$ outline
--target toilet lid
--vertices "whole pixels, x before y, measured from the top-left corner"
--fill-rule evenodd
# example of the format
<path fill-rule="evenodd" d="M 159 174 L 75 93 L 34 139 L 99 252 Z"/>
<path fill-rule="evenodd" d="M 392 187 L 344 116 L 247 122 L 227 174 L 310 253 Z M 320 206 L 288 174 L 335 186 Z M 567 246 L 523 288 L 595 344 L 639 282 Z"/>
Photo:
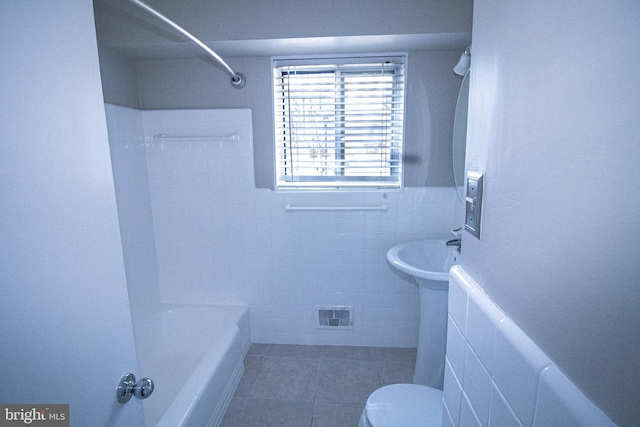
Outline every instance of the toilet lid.
<path fill-rule="evenodd" d="M 395 384 L 379 388 L 370 395 L 365 406 L 365 412 L 367 420 L 372 427 L 389 427 L 393 426 L 404 427 L 416 427 L 441 426 L 442 418 L 442 391 L 429 387 L 412 384 Z"/>

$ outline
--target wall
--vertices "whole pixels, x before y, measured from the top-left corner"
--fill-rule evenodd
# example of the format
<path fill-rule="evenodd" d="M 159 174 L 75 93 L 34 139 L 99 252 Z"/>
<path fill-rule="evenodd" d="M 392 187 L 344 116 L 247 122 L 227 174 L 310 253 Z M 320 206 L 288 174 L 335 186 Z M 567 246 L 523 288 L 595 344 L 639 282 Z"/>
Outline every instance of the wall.
<path fill-rule="evenodd" d="M 498 307 L 466 273 L 459 265 L 450 270 L 447 339 L 447 348 L 443 397 L 443 426 L 531 426 L 535 427 L 574 426 L 614 427 L 614 423 L 575 386 L 535 343 Z"/>
<path fill-rule="evenodd" d="M 141 297 L 155 286 L 156 277 L 149 270 L 157 247 L 159 290 L 148 295 L 162 295 L 162 302 L 220 302 L 249 304 L 252 308 L 254 339 L 260 342 L 354 344 L 392 346 L 415 346 L 417 334 L 418 308 L 416 286 L 399 278 L 386 266 L 385 253 L 395 243 L 443 234 L 460 223 L 454 221 L 456 200 L 451 169 L 451 146 L 454 106 L 460 80 L 450 71 L 460 52 L 432 52 L 410 54 L 407 140 L 413 142 L 405 156 L 412 165 L 407 179 L 420 187 L 387 193 L 385 200 L 381 193 L 316 194 L 296 195 L 255 188 L 254 167 L 271 181 L 271 150 L 255 150 L 256 140 L 272 145 L 270 58 L 232 58 L 229 63 L 247 75 L 248 85 L 239 91 L 230 86 L 226 75 L 202 60 L 141 61 L 136 64 L 141 107 L 189 109 L 251 107 L 252 123 L 251 153 L 241 152 L 238 157 L 220 159 L 212 146 L 203 151 L 171 146 L 162 151 L 147 146 L 147 163 L 139 158 L 141 144 L 130 132 L 127 122 L 141 120 L 132 109 L 121 119 L 109 119 L 116 186 L 120 200 L 130 200 L 134 208 L 120 207 L 126 253 L 134 254 L 127 258 L 128 274 L 135 274 L 137 283 L 131 284 L 132 299 L 146 305 L 152 302 Z M 340 335 L 322 333 L 312 325 L 315 304 L 343 304 L 356 306 L 356 331 Z M 284 204 L 299 201 L 324 204 L 347 203 L 387 203 L 391 209 L 385 213 L 285 213 Z M 141 174 L 148 166 L 154 233 L 150 237 L 144 223 L 148 210 Z M 234 167 L 234 179 L 209 183 L 211 171 Z M 308 247 L 315 241 L 324 258 L 310 261 L 316 250 Z M 202 123 L 187 116 L 186 120 L 192 128 L 182 132 L 187 134 Z M 262 266 L 258 271 L 248 270 L 238 263 Z M 230 228 L 211 230 L 212 224 L 230 224 Z M 330 222 L 341 219 L 343 224 L 336 228 Z M 345 277 L 336 277 L 334 270 L 343 272 Z M 191 226 L 184 223 L 184 217 L 191 218 Z M 321 260 L 331 263 L 328 271 Z M 302 265 L 294 269 L 297 257 Z M 251 210 L 240 207 L 249 203 Z M 224 251 L 232 244 L 234 251 Z M 170 134 L 171 128 L 160 131 Z M 309 239 L 300 241 L 300 234 Z M 242 180 L 235 179 L 242 172 Z"/>
<path fill-rule="evenodd" d="M 115 50 L 102 46 L 100 49 L 100 69 L 102 80 L 104 102 L 134 108 L 140 108 L 135 62 Z"/>
<path fill-rule="evenodd" d="M 117 127 L 141 116 L 147 138 L 159 133 L 178 135 L 195 135 L 239 133 L 241 141 L 231 143 L 180 143 L 146 144 L 148 179 L 158 266 L 159 288 L 162 302 L 228 304 L 245 304 L 251 307 L 253 342 L 313 344 L 396 346 L 415 347 L 417 340 L 418 316 L 418 295 L 416 286 L 397 276 L 386 263 L 386 251 L 396 243 L 445 234 L 452 227 L 456 194 L 453 187 L 407 189 L 403 192 L 326 194 L 312 193 L 294 194 L 254 188 L 252 175 L 251 110 L 191 110 L 137 111 L 108 105 L 107 112 L 131 117 L 120 124 L 110 118 L 110 132 L 117 134 Z M 316 305 L 354 305 L 355 322 L 353 331 L 329 331 L 315 328 Z M 284 205 L 289 204 L 388 204 L 386 212 L 287 212 Z M 137 236 L 147 244 L 153 244 L 152 238 Z M 133 161 L 117 167 L 132 168 Z M 137 147 L 146 146 L 138 137 Z"/>
<path fill-rule="evenodd" d="M 160 302 L 160 294 L 157 259 L 145 148 L 143 141 L 143 126 L 141 114 L 136 110 L 106 104 L 106 111 L 112 170 L 115 189 L 125 268 L 132 309 L 132 317 L 137 344 L 141 342 L 138 338 L 138 333 L 143 333 L 137 327 L 145 319 L 156 310 Z M 137 348 L 138 353 L 145 350 Z"/>
<path fill-rule="evenodd" d="M 640 87 L 635 70 L 640 66 L 638 51 L 640 37 L 640 6 L 637 1 L 597 2 L 512 2 L 500 0 L 475 0 L 473 48 L 467 158 L 467 169 L 485 171 L 485 195 L 481 241 L 465 233 L 463 268 L 580 389 L 620 425 L 639 425 L 640 415 L 637 399 L 640 381 L 637 332 L 640 328 L 640 239 L 640 224 L 635 218 L 640 206 L 636 163 L 640 156 L 640 120 Z"/>
<path fill-rule="evenodd" d="M 397 242 L 444 234 L 456 225 L 451 150 L 454 105 L 461 80 L 450 70 L 460 56 L 460 50 L 410 52 L 407 83 L 406 185 L 417 187 L 400 192 L 379 193 L 317 194 L 298 195 L 268 191 L 273 182 L 271 66 L 269 57 L 226 57 L 230 65 L 247 76 L 247 86 L 240 91 L 231 87 L 227 74 L 203 59 L 132 60 L 114 52 L 119 43 L 134 44 L 153 26 L 138 21 L 125 27 L 103 24 L 105 2 L 98 2 L 97 24 L 101 38 L 105 101 L 144 110 L 231 108 L 251 108 L 253 153 L 242 152 L 222 160 L 215 149 L 147 148 L 147 165 L 137 160 L 138 153 L 128 141 L 129 149 L 114 152 L 114 171 L 131 169 L 121 176 L 136 176 L 147 166 L 154 225 L 154 239 L 136 233 L 138 221 L 147 216 L 146 200 L 131 183 L 139 179 L 116 179 L 116 187 L 132 193 L 121 198 L 133 201 L 145 215 L 137 214 L 130 224 L 135 248 L 157 248 L 159 294 L 163 302 L 220 302 L 249 304 L 252 308 L 254 340 L 268 342 L 415 346 L 417 334 L 418 306 L 416 286 L 395 276 L 386 263 L 385 252 Z M 306 33 L 317 22 L 316 3 L 296 3 L 288 6 L 288 17 L 302 24 L 300 28 L 274 28 L 263 11 L 259 20 L 249 21 L 249 17 L 265 5 L 254 5 L 239 14 L 239 4 L 216 3 L 216 15 L 205 9 L 192 16 L 173 9 L 173 5 L 153 4 L 204 39 L 234 40 L 243 23 L 252 22 L 241 37 L 320 36 L 470 31 L 470 2 L 441 4 L 369 2 L 363 11 L 354 3 L 339 3 L 344 12 L 335 16 L 352 21 L 347 27 L 333 22 Z M 313 324 L 315 304 L 349 304 L 356 308 L 356 330 L 340 334 L 316 330 Z M 384 203 L 391 207 L 385 213 L 286 213 L 285 203 Z M 226 20 L 240 22 L 214 36 L 210 31 L 227 25 L 199 27 L 197 21 L 203 13 L 210 21 L 224 15 Z M 211 171 L 232 167 L 243 178 L 210 183 Z M 155 42 L 176 39 L 166 34 L 146 34 Z M 372 21 L 364 16 L 369 13 L 387 18 L 368 29 Z M 144 295 L 145 280 L 135 284 L 131 294 Z M 146 274 L 146 283 L 153 289 L 154 276 Z M 194 10 L 210 6 L 194 2 Z M 186 123 L 200 124 L 189 117 Z M 244 181 L 251 176 L 253 185 Z M 392 7 L 384 13 L 378 9 Z"/>
<path fill-rule="evenodd" d="M 162 23 L 124 0 L 95 0 L 96 23 L 101 49 L 101 61 L 106 102 L 140 109 L 209 108 L 251 108 L 254 114 L 254 148 L 256 185 L 260 188 L 273 188 L 273 141 L 270 55 L 283 54 L 293 45 L 301 55 L 320 48 L 323 53 L 357 53 L 386 52 L 391 40 L 395 51 L 411 51 L 408 73 L 406 160 L 407 164 L 405 184 L 409 186 L 453 186 L 450 148 L 453 110 L 460 81 L 451 71 L 467 43 L 471 30 L 472 0 L 390 1 L 386 0 L 324 1 L 256 2 L 252 0 L 216 1 L 189 0 L 189 7 L 171 1 L 153 0 L 150 4 L 219 51 L 231 67 L 247 77 L 247 86 L 240 91 L 231 87 L 228 75 L 199 49 Z M 345 51 L 342 42 L 331 38 L 342 36 L 383 36 L 374 44 L 352 46 L 353 51 Z M 270 53 L 261 55 L 254 46 L 268 41 Z M 420 36 L 427 36 L 430 41 L 424 45 Z M 131 67 L 137 67 L 137 74 L 133 77 Z M 408 36 L 403 43 L 397 36 Z M 139 90 L 139 97 L 131 95 Z M 328 38 L 323 43 L 317 38 Z"/>
<path fill-rule="evenodd" d="M 239 91 L 230 85 L 228 76 L 207 62 L 198 59 L 188 60 L 140 61 L 136 63 L 140 108 L 148 109 L 203 108 L 251 108 L 253 113 L 256 186 L 270 189 L 273 185 L 273 107 L 270 57 L 253 57 L 249 58 L 229 58 L 229 64 L 247 77 L 247 85 Z M 461 50 L 454 51 L 414 52 L 409 54 L 407 85 L 405 151 L 406 170 L 405 181 L 406 186 L 453 186 L 451 147 L 454 109 L 461 80 L 453 74 L 452 68 L 459 58 Z"/>

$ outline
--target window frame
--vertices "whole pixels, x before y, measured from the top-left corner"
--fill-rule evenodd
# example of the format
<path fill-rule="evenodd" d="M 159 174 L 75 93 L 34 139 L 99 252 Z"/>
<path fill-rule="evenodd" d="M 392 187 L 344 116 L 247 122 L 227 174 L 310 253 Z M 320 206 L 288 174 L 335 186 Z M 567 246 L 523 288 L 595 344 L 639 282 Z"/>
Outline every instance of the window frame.
<path fill-rule="evenodd" d="M 286 57 L 271 57 L 272 81 L 272 126 L 274 126 L 273 136 L 274 190 L 313 191 L 358 190 L 362 191 L 377 190 L 381 191 L 400 190 L 404 189 L 404 157 L 406 118 L 407 81 L 408 55 L 404 53 L 390 53 L 392 54 L 333 55 Z M 287 180 L 281 179 L 287 166 L 283 165 L 280 152 L 286 150 L 286 136 L 278 135 L 278 131 L 284 129 L 279 127 L 278 120 L 285 121 L 284 115 L 286 110 L 282 85 L 277 82 L 282 78 L 278 68 L 287 66 L 292 67 L 313 66 L 318 67 L 308 73 L 313 74 L 330 73 L 338 76 L 341 82 L 337 84 L 343 92 L 348 84 L 344 79 L 350 76 L 362 76 L 373 71 L 372 67 L 364 67 L 365 64 L 377 64 L 381 66 L 386 63 L 393 63 L 393 78 L 390 83 L 391 100 L 400 106 L 392 108 L 392 118 L 388 122 L 397 125 L 392 133 L 381 138 L 384 143 L 378 151 L 389 150 L 387 164 L 388 176 L 370 174 L 363 176 L 329 175 L 325 176 L 303 175 Z M 337 153 L 333 160 L 344 161 L 345 149 L 340 147 L 341 142 L 335 139 L 332 143 L 336 147 Z M 347 127 L 344 123 L 340 128 L 343 133 Z M 298 147 L 289 145 L 289 150 L 294 150 Z M 374 165 L 371 169 L 382 168 Z M 341 113 L 335 112 L 336 118 Z M 376 132 L 369 130 L 371 135 Z M 380 161 L 381 166 L 386 161 Z M 373 125 L 372 129 L 380 125 Z M 402 116 L 398 120 L 397 115 Z"/>

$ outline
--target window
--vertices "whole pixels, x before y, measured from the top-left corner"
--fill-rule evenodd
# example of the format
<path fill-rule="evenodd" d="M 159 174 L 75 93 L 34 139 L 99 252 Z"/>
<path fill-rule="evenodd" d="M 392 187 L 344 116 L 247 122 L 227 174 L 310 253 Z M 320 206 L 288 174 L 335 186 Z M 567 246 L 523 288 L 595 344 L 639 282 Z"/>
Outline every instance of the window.
<path fill-rule="evenodd" d="M 276 178 L 276 189 L 402 188 L 402 158 L 404 115 L 404 56 L 380 58 L 335 58 L 296 60 L 274 60 L 274 103 Z"/>

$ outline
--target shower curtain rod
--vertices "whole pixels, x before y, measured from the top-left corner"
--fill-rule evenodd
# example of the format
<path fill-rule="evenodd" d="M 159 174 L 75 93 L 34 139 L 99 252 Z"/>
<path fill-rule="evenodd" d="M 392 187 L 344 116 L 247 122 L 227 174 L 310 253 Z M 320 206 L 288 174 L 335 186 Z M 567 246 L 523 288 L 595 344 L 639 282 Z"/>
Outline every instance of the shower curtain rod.
<path fill-rule="evenodd" d="M 128 0 L 132 3 L 138 6 L 158 18 L 178 31 L 195 43 L 216 60 L 230 74 L 232 86 L 239 89 L 245 86 L 246 80 L 243 74 L 234 72 L 228 64 L 215 52 L 199 39 L 171 20 L 150 6 L 140 0 Z"/>

